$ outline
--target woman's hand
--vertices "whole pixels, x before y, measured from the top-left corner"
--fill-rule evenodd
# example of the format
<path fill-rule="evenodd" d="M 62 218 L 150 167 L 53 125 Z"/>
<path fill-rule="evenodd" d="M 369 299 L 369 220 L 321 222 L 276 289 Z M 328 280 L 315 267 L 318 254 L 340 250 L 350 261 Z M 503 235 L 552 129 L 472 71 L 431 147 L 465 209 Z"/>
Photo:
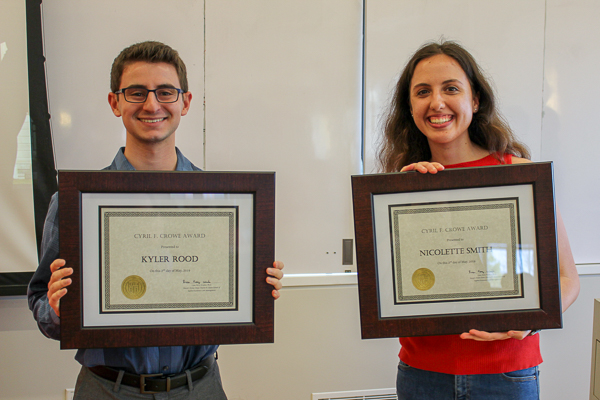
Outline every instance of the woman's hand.
<path fill-rule="evenodd" d="M 414 163 L 407 165 L 402 168 L 400 172 L 415 171 L 425 174 L 426 173 L 436 174 L 437 172 L 446 169 L 442 164 L 436 162 L 432 162 L 422 161 L 423 162 Z"/>
<path fill-rule="evenodd" d="M 51 307 L 55 311 L 56 315 L 60 317 L 60 300 L 67 292 L 67 288 L 72 282 L 72 278 L 66 278 L 73 273 L 73 268 L 63 268 L 65 265 L 65 260 L 61 259 L 55 259 L 50 266 L 50 270 L 52 274 L 49 282 L 47 296 Z"/>
<path fill-rule="evenodd" d="M 468 332 L 462 333 L 460 336 L 461 339 L 467 339 L 479 341 L 494 341 L 499 340 L 514 339 L 521 340 L 528 336 L 531 331 L 532 330 L 520 331 L 496 332 L 488 332 L 472 329 Z"/>

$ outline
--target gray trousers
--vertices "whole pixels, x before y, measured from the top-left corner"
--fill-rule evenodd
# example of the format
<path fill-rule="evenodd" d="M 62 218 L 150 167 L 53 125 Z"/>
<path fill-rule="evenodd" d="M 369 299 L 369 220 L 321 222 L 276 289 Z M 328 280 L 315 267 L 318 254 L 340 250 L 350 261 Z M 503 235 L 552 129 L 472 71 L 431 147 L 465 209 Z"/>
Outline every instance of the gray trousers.
<path fill-rule="evenodd" d="M 90 371 L 87 367 L 82 367 L 77 380 L 75 389 L 74 400 L 119 400 L 142 399 L 164 400 L 168 399 L 187 400 L 228 400 L 223 390 L 218 365 L 216 361 L 202 379 L 196 381 L 167 392 L 163 392 L 152 394 L 142 394 L 139 389 L 124 385 L 101 378 Z"/>

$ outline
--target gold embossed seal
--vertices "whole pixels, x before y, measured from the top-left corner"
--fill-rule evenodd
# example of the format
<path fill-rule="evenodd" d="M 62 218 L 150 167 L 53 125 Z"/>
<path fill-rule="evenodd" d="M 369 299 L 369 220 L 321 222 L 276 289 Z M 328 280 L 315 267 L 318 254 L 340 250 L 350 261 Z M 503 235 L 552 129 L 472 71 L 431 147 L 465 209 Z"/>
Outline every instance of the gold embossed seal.
<path fill-rule="evenodd" d="M 412 280 L 413 284 L 418 290 L 425 291 L 430 289 L 434 285 L 435 281 L 435 276 L 431 270 L 426 268 L 419 268 L 413 273 Z"/>
<path fill-rule="evenodd" d="M 121 286 L 122 291 L 125 296 L 131 300 L 135 300 L 141 298 L 145 294 L 146 288 L 146 284 L 143 278 L 139 276 L 135 275 L 131 275 L 124 279 Z"/>

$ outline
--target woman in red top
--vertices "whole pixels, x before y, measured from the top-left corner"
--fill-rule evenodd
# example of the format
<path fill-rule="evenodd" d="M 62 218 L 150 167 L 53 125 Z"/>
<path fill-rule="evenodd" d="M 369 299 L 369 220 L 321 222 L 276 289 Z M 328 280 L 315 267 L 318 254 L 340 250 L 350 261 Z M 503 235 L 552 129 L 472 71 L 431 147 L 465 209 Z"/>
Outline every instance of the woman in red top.
<path fill-rule="evenodd" d="M 473 57 L 457 43 L 448 41 L 440 43 L 429 43 L 420 48 L 409 61 L 400 77 L 385 125 L 384 140 L 378 156 L 382 172 L 411 171 L 434 174 L 447 168 L 466 167 L 530 162 L 528 149 L 516 139 L 508 125 L 497 110 L 493 91 Z M 513 399 L 539 399 L 538 366 L 542 361 L 539 348 L 539 336 L 527 331 L 488 332 L 473 329 L 460 335 L 402 338 L 397 381 L 398 399 Z M 575 300 L 579 292 L 579 280 L 561 215 L 557 211 L 557 226 L 562 306 L 563 313 Z"/>

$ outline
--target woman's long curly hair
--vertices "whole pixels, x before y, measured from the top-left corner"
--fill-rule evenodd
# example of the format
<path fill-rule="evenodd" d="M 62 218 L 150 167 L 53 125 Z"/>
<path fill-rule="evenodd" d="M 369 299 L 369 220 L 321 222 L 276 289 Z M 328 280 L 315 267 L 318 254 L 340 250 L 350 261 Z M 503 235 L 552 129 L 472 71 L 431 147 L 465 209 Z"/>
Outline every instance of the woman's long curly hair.
<path fill-rule="evenodd" d="M 530 153 L 526 146 L 517 140 L 514 134 L 506 121 L 496 108 L 496 102 L 493 90 L 480 68 L 470 53 L 454 41 L 442 41 L 441 43 L 433 42 L 427 43 L 416 51 L 405 67 L 396 86 L 393 99 L 386 116 L 384 128 L 384 136 L 378 152 L 378 160 L 381 172 L 394 172 L 411 163 L 430 160 L 432 156 L 426 136 L 419 131 L 411 115 L 410 94 L 410 85 L 415 69 L 419 62 L 433 56 L 443 54 L 451 57 L 459 63 L 469 80 L 473 94 L 479 97 L 479 111 L 473 114 L 473 119 L 468 129 L 470 140 L 475 144 L 487 150 L 493 155 L 509 153 L 519 157 L 530 159 Z M 503 157 L 498 157 L 501 162 Z"/>

